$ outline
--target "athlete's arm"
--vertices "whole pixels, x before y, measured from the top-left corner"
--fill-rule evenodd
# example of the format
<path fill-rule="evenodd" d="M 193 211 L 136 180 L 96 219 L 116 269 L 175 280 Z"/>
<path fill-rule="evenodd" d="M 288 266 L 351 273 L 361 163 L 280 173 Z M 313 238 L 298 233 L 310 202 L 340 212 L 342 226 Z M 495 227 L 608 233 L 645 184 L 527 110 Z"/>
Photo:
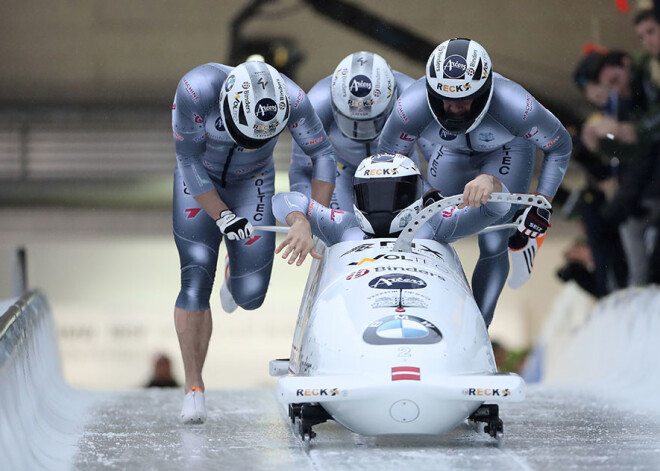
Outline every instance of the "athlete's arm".
<path fill-rule="evenodd" d="M 353 214 L 338 210 L 330 209 L 323 205 L 311 198 L 311 200 L 301 193 L 295 192 L 282 192 L 273 196 L 272 201 L 272 205 L 273 213 L 277 220 L 285 224 L 289 224 L 288 218 L 291 213 L 298 212 L 304 215 L 310 223 L 312 234 L 317 237 L 329 246 L 342 240 L 343 232 L 358 224 Z"/>
<path fill-rule="evenodd" d="M 295 211 L 286 216 L 286 221 L 290 228 L 285 240 L 276 248 L 275 253 L 278 254 L 283 250 L 282 257 L 284 259 L 289 258 L 288 262 L 289 266 L 295 262 L 298 267 L 302 264 L 309 253 L 313 258 L 321 259 L 322 255 L 318 254 L 314 247 L 314 243 L 312 236 L 311 226 L 303 212 Z"/>
<path fill-rule="evenodd" d="M 310 157 L 313 163 L 312 190 L 312 198 L 329 207 L 336 176 L 336 162 L 331 144 L 320 120 L 303 90 L 291 80 L 286 78 L 291 101 L 291 114 L 288 126 L 294 140 L 300 147 L 304 153 Z"/>
<path fill-rule="evenodd" d="M 572 149 L 572 142 L 571 137 L 559 120 L 522 87 L 516 83 L 506 79 L 500 79 L 495 84 L 496 88 L 488 113 L 507 127 L 512 134 L 525 138 L 544 152 L 544 159 L 540 173 L 536 193 L 544 196 L 550 201 L 554 197 L 568 167 Z"/>
<path fill-rule="evenodd" d="M 474 179 L 466 184 L 463 195 L 463 202 L 457 207 L 460 209 L 469 206 L 478 208 L 480 206 L 487 203 L 489 195 L 492 193 L 502 191 L 502 182 L 496 177 L 489 174 L 480 174 Z"/>
<path fill-rule="evenodd" d="M 399 153 L 409 156 L 414 147 L 415 142 L 421 133 L 433 119 L 426 100 L 426 87 L 425 80 L 423 77 L 408 87 L 397 100 L 396 104 L 387 121 L 380 136 L 378 149 L 378 153 Z"/>
<path fill-rule="evenodd" d="M 478 207 L 470 206 L 462 209 L 452 207 L 433 217 L 429 223 L 433 229 L 434 233 L 434 239 L 438 241 L 448 243 L 477 233 L 506 215 L 510 209 L 511 205 L 505 202 L 489 202 Z M 508 193 L 509 191 L 502 183 L 498 191 Z"/>
<path fill-rule="evenodd" d="M 172 108 L 172 125 L 177 163 L 181 171 L 187 187 L 191 194 L 204 210 L 215 220 L 219 219 L 220 213 L 228 208 L 218 194 L 207 172 L 202 163 L 202 156 L 206 150 L 206 137 L 204 120 L 210 109 L 216 96 L 214 82 L 224 80 L 226 73 L 218 72 L 219 67 L 209 64 L 205 64 L 192 70 L 185 75 L 178 84 Z"/>

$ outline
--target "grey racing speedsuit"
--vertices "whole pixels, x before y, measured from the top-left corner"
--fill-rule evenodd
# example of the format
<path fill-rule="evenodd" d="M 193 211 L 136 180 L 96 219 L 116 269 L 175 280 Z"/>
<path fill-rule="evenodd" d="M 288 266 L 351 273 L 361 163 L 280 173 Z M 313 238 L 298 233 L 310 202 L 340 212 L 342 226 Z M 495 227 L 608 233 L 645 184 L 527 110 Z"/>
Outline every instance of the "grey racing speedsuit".
<path fill-rule="evenodd" d="M 310 89 L 308 97 L 320 119 L 335 151 L 336 165 L 336 174 L 335 189 L 332 196 L 330 208 L 353 212 L 353 193 L 352 180 L 357 167 L 363 159 L 377 153 L 378 143 L 378 138 L 371 141 L 356 141 L 345 136 L 338 127 L 334 118 L 331 91 L 332 75 L 321 80 Z M 294 141 L 289 172 L 290 189 L 304 194 L 309 198 L 311 194 L 312 161 Z M 393 71 L 396 81 L 398 95 L 415 81 L 408 76 L 397 71 Z M 422 139 L 420 143 L 420 148 L 428 161 L 434 151 L 436 146 Z M 417 153 L 413 150 L 409 156 L 415 163 L 419 164 Z"/>
<path fill-rule="evenodd" d="M 216 270 L 219 245 L 223 237 L 215 222 L 219 215 L 208 215 L 195 200 L 196 196 L 214 189 L 233 212 L 255 224 L 269 225 L 274 223 L 271 207 L 271 199 L 274 192 L 274 175 L 273 150 L 278 138 L 255 150 L 239 147 L 230 138 L 221 119 L 218 105 L 221 86 L 232 67 L 214 63 L 199 66 L 187 73 L 178 84 L 172 108 L 172 124 L 177 162 L 174 178 L 173 229 L 181 265 L 181 287 L 175 307 L 188 310 L 209 310 L 209 301 Z M 225 242 L 230 264 L 228 287 L 238 305 L 246 309 L 257 309 L 264 300 L 271 273 L 275 243 L 274 233 L 258 233 L 250 239 Z M 313 161 L 313 177 L 318 180 L 334 182 L 336 165 L 329 140 L 304 91 L 290 79 L 285 78 L 291 102 L 291 112 L 288 126 L 295 141 Z"/>
<path fill-rule="evenodd" d="M 370 237 L 362 231 L 354 214 L 350 212 L 328 208 L 298 192 L 285 192 L 276 194 L 273 198 L 273 212 L 277 220 L 287 225 L 286 217 L 293 212 L 302 212 L 310 222 L 312 233 L 329 246 L 342 241 L 351 240 L 362 240 Z M 432 239 L 446 244 L 474 234 L 501 218 L 510 210 L 511 204 L 499 202 L 490 202 L 477 208 L 467 207 L 460 210 L 453 207 L 435 215 L 415 236 L 419 239 Z M 508 191 L 503 184 L 503 191 Z"/>
<path fill-rule="evenodd" d="M 435 119 L 427 103 L 425 78 L 420 79 L 406 90 L 399 99 L 381 134 L 379 152 L 397 152 L 405 154 L 411 151 L 416 138 L 424 138 L 439 145 L 428 163 L 428 179 L 430 184 L 446 196 L 462 193 L 466 184 L 479 174 L 490 174 L 499 178 L 511 192 L 526 193 L 531 183 L 536 148 L 543 150 L 544 159 L 536 192 L 550 197 L 554 196 L 567 169 L 572 148 L 570 136 L 558 119 L 520 85 L 498 74 L 494 74 L 492 99 L 487 113 L 481 123 L 470 133 L 457 135 L 447 132 Z M 491 322 L 499 295 L 507 278 L 509 269 L 507 243 L 511 231 L 496 231 L 479 236 L 480 257 L 473 274 L 472 288 L 487 325 Z M 508 214 L 497 223 L 509 221 L 518 207 L 512 207 Z"/>

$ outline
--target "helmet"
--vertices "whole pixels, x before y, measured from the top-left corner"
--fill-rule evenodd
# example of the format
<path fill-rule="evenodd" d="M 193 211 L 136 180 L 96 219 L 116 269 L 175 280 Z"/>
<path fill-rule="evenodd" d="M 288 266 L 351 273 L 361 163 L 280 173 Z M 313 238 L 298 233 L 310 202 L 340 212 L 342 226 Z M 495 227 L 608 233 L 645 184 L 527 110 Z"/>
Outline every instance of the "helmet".
<path fill-rule="evenodd" d="M 247 148 L 258 148 L 264 145 L 279 134 L 286 126 L 290 112 L 290 101 L 286 84 L 282 76 L 271 66 L 265 63 L 256 61 L 250 61 L 235 67 L 226 78 L 222 86 L 219 99 L 219 106 L 222 120 L 231 138 L 237 145 Z"/>
<path fill-rule="evenodd" d="M 493 83 L 491 62 L 485 49 L 475 41 L 463 38 L 455 38 L 444 42 L 435 49 L 428 60 L 426 68 L 427 99 L 430 108 L 435 118 L 443 128 L 452 133 L 468 133 L 476 128 L 484 117 L 488 109 L 493 94 Z M 445 110 L 445 102 L 457 102 L 461 100 L 472 100 L 472 104 L 466 112 L 459 117 L 453 116 Z"/>
<path fill-rule="evenodd" d="M 423 181 L 421 174 L 414 162 L 409 158 L 400 154 L 378 154 L 362 160 L 356 171 L 353 179 L 354 201 L 354 212 L 363 231 L 375 237 L 388 237 L 397 236 L 422 207 Z"/>
<path fill-rule="evenodd" d="M 370 141 L 378 137 L 394 105 L 396 98 L 396 80 L 388 63 L 379 55 L 368 52 L 356 52 L 343 59 L 336 68 L 332 78 L 331 91 L 333 113 L 338 126 L 342 133 L 350 139 Z"/>

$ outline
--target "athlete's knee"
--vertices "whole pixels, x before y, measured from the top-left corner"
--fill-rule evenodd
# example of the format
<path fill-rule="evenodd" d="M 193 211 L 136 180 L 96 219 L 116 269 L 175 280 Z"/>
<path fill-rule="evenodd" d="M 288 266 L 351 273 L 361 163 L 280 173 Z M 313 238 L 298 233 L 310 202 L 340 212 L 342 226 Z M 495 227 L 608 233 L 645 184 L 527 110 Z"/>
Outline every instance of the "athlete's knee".
<path fill-rule="evenodd" d="M 268 285 L 268 279 L 264 279 L 260 277 L 242 277 L 244 278 L 231 279 L 230 283 L 232 296 L 237 304 L 244 309 L 249 310 L 253 310 L 259 308 L 264 302 Z"/>
<path fill-rule="evenodd" d="M 231 292 L 235 302 L 244 309 L 249 310 L 253 310 L 259 308 L 264 302 L 270 279 L 271 270 L 272 264 L 269 264 L 260 270 L 247 276 L 235 277 L 230 276 L 229 285 Z"/>
<path fill-rule="evenodd" d="M 181 274 L 181 288 L 176 303 L 177 308 L 189 310 L 204 310 L 210 308 L 209 302 L 213 285 L 214 273 L 210 273 L 205 267 L 197 266 L 190 266 L 182 269 Z"/>
<path fill-rule="evenodd" d="M 508 246 L 509 230 L 501 230 L 479 235 L 479 239 L 480 259 L 498 257 L 504 256 L 508 255 Z"/>

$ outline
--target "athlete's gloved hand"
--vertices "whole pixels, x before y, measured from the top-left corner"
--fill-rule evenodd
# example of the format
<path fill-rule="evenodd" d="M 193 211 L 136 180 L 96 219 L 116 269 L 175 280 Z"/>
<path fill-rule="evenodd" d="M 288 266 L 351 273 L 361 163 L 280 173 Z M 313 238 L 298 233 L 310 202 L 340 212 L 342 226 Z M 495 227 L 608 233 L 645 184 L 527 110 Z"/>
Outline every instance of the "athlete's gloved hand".
<path fill-rule="evenodd" d="M 438 190 L 432 189 L 427 192 L 426 193 L 423 198 L 423 207 L 425 208 L 435 203 L 444 199 L 444 197 Z"/>
<path fill-rule="evenodd" d="M 220 218 L 216 222 L 217 225 L 221 232 L 230 240 L 237 240 L 251 238 L 254 232 L 254 228 L 248 220 L 235 214 L 230 210 L 225 210 L 220 213 Z"/>
<path fill-rule="evenodd" d="M 519 232 L 531 238 L 535 238 L 545 233 L 550 226 L 551 226 L 549 222 L 552 214 L 552 209 L 539 208 L 534 206 L 530 206 L 525 209 L 519 210 L 514 217 L 514 222 L 519 222 L 517 228 Z"/>

